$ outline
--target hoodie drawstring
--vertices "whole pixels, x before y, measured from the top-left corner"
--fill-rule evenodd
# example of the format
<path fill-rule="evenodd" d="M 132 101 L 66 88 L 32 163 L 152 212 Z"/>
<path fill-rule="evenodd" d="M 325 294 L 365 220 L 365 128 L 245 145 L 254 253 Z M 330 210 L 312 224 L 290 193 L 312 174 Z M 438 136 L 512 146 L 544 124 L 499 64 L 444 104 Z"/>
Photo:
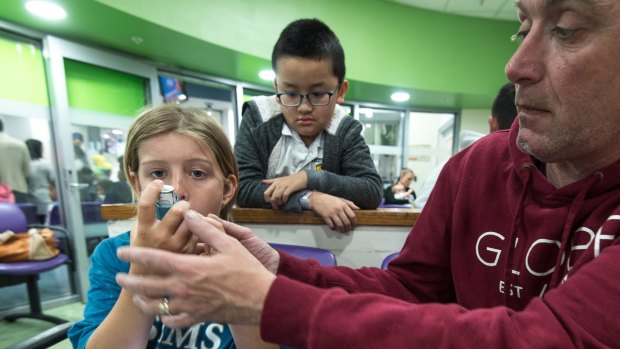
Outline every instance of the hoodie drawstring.
<path fill-rule="evenodd" d="M 519 197 L 515 214 L 513 218 L 510 232 L 508 240 L 510 244 L 509 245 L 505 268 L 505 280 L 507 281 L 512 278 L 513 262 L 515 247 L 515 240 L 518 235 L 518 231 L 522 221 L 523 211 L 524 213 L 525 200 L 530 184 L 532 181 L 532 172 L 535 168 L 534 164 L 528 163 L 521 166 L 521 171 L 526 173 L 525 183 Z M 509 300 L 509 295 L 507 291 L 504 295 L 504 304 L 508 304 Z"/>
<path fill-rule="evenodd" d="M 584 187 L 578 194 L 571 204 L 562 232 L 560 247 L 551 279 L 549 283 L 550 286 L 556 286 L 561 282 L 560 277 L 561 273 L 560 269 L 564 262 L 565 253 L 570 239 L 572 226 L 588 192 L 598 180 L 602 179 L 602 172 L 596 172 L 590 179 Z"/>

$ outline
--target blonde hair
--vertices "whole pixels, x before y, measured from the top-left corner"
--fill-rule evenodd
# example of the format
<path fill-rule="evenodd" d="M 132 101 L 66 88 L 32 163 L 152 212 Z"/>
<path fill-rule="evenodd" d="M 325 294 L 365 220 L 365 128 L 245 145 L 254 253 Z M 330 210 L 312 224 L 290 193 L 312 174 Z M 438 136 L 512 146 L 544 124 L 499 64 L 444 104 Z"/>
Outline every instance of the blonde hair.
<path fill-rule="evenodd" d="M 402 168 L 400 172 L 399 176 L 395 182 L 393 183 L 394 185 L 400 183 L 400 181 L 405 174 L 410 173 L 412 176 L 414 181 L 416 181 L 416 177 L 413 171 L 414 170 L 412 170 L 408 168 Z"/>
<path fill-rule="evenodd" d="M 199 144 L 212 152 L 216 162 L 223 175 L 223 179 L 226 184 L 230 175 L 239 176 L 236 160 L 229 141 L 220 126 L 209 116 L 199 109 L 168 104 L 164 104 L 143 111 L 136 119 L 128 131 L 124 157 L 124 173 L 129 179 L 131 172 L 137 173 L 139 169 L 139 161 L 138 150 L 145 141 L 153 137 L 175 132 L 190 137 Z M 229 219 L 231 209 L 235 202 L 234 197 L 223 207 L 218 216 L 224 219 Z M 132 182 L 132 191 L 137 198 L 137 191 Z"/>

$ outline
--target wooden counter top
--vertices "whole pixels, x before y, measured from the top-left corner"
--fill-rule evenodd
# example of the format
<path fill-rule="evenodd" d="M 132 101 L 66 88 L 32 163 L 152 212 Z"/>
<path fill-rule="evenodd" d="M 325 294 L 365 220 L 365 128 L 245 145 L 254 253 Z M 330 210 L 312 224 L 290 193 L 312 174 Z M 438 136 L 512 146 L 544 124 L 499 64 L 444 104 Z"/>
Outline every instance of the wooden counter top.
<path fill-rule="evenodd" d="M 305 211 L 301 213 L 292 213 L 268 209 L 242 208 L 233 208 L 232 214 L 234 222 L 242 224 L 246 223 L 259 224 L 303 224 L 320 225 L 324 224 L 321 218 L 311 211 Z M 355 211 L 358 226 L 405 226 L 410 227 L 414 225 L 419 215 L 419 210 L 413 209 L 387 208 L 381 208 L 376 210 L 359 210 Z M 103 204 L 101 207 L 101 215 L 106 220 L 124 220 L 134 217 L 136 213 L 136 204 Z"/>
<path fill-rule="evenodd" d="M 232 213 L 235 222 L 240 224 L 244 223 L 301 224 L 307 224 L 320 225 L 325 224 L 321 218 L 312 211 L 305 211 L 301 213 L 293 213 L 267 209 L 239 208 L 234 208 Z M 358 226 L 406 226 L 410 227 L 414 225 L 419 215 L 419 210 L 409 209 L 382 208 L 375 210 L 355 210 Z"/>

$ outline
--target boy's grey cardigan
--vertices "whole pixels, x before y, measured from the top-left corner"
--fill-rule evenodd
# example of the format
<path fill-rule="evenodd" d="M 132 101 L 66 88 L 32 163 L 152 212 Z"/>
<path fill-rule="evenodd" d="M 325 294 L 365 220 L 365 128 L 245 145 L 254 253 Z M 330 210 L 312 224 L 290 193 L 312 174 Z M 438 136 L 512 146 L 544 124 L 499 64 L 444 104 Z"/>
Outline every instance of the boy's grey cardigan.
<path fill-rule="evenodd" d="M 363 209 L 376 209 L 380 203 L 383 193 L 381 179 L 376 170 L 367 145 L 362 136 L 362 126 L 360 122 L 349 116 L 337 104 L 331 124 L 324 132 L 323 167 L 321 171 L 306 171 L 308 176 L 308 187 L 289 196 L 288 202 L 279 208 L 285 211 L 301 212 L 302 208 L 299 200 L 307 190 L 314 190 L 350 200 Z M 234 149 L 239 168 L 240 182 L 236 204 L 241 207 L 272 208 L 264 199 L 264 193 L 268 186 L 261 181 L 267 178 L 269 156 L 282 135 L 284 117 L 274 96 L 260 96 L 244 103 L 242 110 L 243 117 L 237 137 Z"/>

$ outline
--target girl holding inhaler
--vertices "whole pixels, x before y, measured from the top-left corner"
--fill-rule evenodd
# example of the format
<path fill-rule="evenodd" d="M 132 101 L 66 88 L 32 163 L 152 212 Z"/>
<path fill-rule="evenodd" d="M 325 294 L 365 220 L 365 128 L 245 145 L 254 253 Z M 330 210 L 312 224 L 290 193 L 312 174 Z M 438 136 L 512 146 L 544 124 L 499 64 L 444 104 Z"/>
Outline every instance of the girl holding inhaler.
<path fill-rule="evenodd" d="M 117 249 L 128 245 L 150 247 L 181 253 L 201 254 L 205 251 L 196 237 L 190 232 L 183 221 L 183 213 L 191 208 L 204 215 L 215 214 L 227 220 L 233 203 L 238 182 L 238 169 L 229 141 L 219 126 L 208 116 L 197 109 L 168 105 L 162 105 L 146 111 L 139 115 L 129 130 L 126 143 L 124 171 L 131 184 L 135 196 L 138 200 L 137 222 L 131 231 L 105 240 L 98 245 L 92 256 L 89 273 L 90 287 L 84 312 L 84 319 L 76 323 L 69 331 L 69 336 L 74 348 L 214 348 L 219 349 L 242 348 L 278 348 L 278 346 L 260 341 L 258 327 L 248 326 L 229 326 L 223 323 L 207 322 L 181 329 L 168 328 L 162 324 L 161 318 L 170 315 L 167 298 L 162 299 L 159 308 L 159 316 L 147 316 L 132 303 L 133 294 L 120 288 L 114 279 L 117 273 L 141 274 L 147 271 L 143 265 L 132 265 L 120 260 L 116 254 Z M 177 201 L 160 221 L 156 217 L 156 203 L 164 184 L 173 186 Z"/>

